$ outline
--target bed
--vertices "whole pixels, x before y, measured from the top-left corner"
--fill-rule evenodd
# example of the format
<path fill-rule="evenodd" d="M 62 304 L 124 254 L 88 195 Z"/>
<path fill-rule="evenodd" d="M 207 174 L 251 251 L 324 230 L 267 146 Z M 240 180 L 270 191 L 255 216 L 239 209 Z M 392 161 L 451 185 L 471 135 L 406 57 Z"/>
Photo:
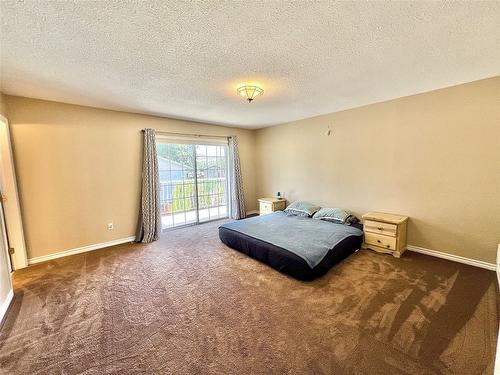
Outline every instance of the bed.
<path fill-rule="evenodd" d="M 323 275 L 336 264 L 360 248 L 362 243 L 363 233 L 359 224 L 350 226 L 304 217 L 288 215 L 280 210 L 270 214 L 227 223 L 219 226 L 219 237 L 224 244 L 249 256 L 265 263 L 277 270 L 301 280 L 312 280 Z"/>

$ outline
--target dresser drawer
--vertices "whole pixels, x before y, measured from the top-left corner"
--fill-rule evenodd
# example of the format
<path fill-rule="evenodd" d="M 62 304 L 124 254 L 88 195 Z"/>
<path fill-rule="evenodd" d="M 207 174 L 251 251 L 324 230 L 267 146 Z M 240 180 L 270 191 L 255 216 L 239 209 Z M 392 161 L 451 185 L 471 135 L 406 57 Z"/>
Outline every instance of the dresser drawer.
<path fill-rule="evenodd" d="M 272 206 L 273 208 L 272 203 L 262 202 L 261 201 L 259 207 L 260 213 L 261 215 L 266 214 L 272 213 L 273 211 Z"/>
<path fill-rule="evenodd" d="M 384 249 L 396 250 L 396 238 L 394 237 L 376 234 L 375 233 L 365 232 L 365 243 L 369 245 L 373 245 L 379 247 L 386 248 Z"/>
<path fill-rule="evenodd" d="M 390 236 L 396 237 L 397 233 L 397 225 L 393 224 L 386 223 L 380 222 L 375 221 L 365 220 L 364 225 L 364 230 L 367 232 L 375 233 Z"/>

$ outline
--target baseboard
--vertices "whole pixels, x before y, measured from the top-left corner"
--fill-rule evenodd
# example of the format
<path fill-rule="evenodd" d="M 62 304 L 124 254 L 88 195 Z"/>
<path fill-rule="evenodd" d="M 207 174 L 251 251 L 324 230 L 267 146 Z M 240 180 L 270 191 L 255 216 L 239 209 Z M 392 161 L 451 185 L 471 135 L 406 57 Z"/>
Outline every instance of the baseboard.
<path fill-rule="evenodd" d="M 259 214 L 259 211 L 257 210 L 253 210 L 251 211 L 247 211 L 246 214 L 248 216 L 254 214 Z"/>
<path fill-rule="evenodd" d="M 463 257 L 451 254 L 428 249 L 411 245 L 407 245 L 407 250 L 428 255 L 449 260 L 474 266 L 490 270 L 495 271 L 497 267 L 495 264 Z"/>
<path fill-rule="evenodd" d="M 0 307 L 0 326 L 3 321 L 3 319 L 7 311 L 14 296 L 13 290 L 10 290 L 5 300 Z"/>
<path fill-rule="evenodd" d="M 63 251 L 42 256 L 32 258 L 28 259 L 28 264 L 30 265 L 63 257 L 90 251 L 112 246 L 130 242 L 134 241 L 135 237 L 130 237 L 114 240 L 96 244 L 89 245 L 81 247 Z"/>

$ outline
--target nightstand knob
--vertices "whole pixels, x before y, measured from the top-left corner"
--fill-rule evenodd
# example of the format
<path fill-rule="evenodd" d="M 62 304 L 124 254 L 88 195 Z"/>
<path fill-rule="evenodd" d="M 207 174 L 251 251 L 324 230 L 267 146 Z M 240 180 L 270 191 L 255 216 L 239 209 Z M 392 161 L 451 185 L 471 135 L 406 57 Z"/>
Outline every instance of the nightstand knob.
<path fill-rule="evenodd" d="M 381 243 L 381 241 L 379 240 L 376 241 L 379 243 Z"/>
<path fill-rule="evenodd" d="M 391 247 L 389 246 L 391 245 L 386 245 L 387 248 Z"/>
<path fill-rule="evenodd" d="M 384 229 L 381 227 L 376 228 L 380 231 L 382 231 Z"/>

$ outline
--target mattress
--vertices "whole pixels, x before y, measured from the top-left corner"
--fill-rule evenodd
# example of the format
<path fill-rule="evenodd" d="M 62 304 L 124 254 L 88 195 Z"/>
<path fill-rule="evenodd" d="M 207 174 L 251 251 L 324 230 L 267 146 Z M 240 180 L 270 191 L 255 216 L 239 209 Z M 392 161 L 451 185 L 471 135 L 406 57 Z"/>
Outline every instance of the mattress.
<path fill-rule="evenodd" d="M 227 223 L 219 227 L 219 236 L 222 242 L 228 246 L 262 262 L 281 272 L 302 280 L 311 280 L 323 275 L 336 264 L 360 248 L 362 241 L 363 234 L 359 227 L 353 227 L 306 218 L 291 217 L 282 212 L 276 212 L 272 214 Z"/>

